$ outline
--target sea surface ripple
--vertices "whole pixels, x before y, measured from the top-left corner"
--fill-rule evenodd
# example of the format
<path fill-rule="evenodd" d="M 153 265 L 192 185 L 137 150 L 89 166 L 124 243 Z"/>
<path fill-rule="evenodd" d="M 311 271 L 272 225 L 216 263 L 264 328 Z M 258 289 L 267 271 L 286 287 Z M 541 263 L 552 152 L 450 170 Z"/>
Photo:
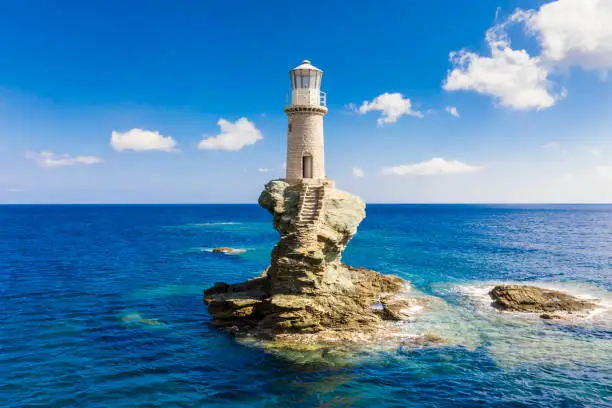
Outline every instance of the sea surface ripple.
<path fill-rule="evenodd" d="M 72 205 L 0 206 L 0 407 L 267 407 L 286 406 L 309 407 L 601 407 L 612 406 L 612 316 L 607 308 L 583 322 L 555 323 L 491 310 L 486 297 L 487 288 L 498 282 L 519 282 L 553 287 L 612 304 L 612 206 L 368 205 L 368 215 L 344 254 L 344 262 L 402 276 L 411 281 L 420 292 L 441 298 L 445 306 L 430 316 L 407 324 L 406 330 L 438 333 L 453 341 L 446 346 L 416 349 L 402 348 L 348 364 L 328 364 L 288 361 L 258 349 L 245 347 L 210 326 L 200 291 L 217 281 L 236 282 L 258 275 L 269 263 L 269 254 L 278 237 L 268 212 L 254 205 Z M 247 250 L 231 256 L 209 252 L 216 246 Z"/>

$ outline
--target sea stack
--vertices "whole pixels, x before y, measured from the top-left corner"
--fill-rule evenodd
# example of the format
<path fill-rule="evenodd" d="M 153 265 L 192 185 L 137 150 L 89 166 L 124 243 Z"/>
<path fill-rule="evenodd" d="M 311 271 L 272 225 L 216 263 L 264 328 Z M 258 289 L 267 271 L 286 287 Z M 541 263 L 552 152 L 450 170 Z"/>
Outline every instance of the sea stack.
<path fill-rule="evenodd" d="M 341 262 L 342 253 L 365 216 L 365 203 L 361 198 L 335 188 L 335 183 L 325 176 L 323 119 L 327 111 L 325 93 L 321 91 L 322 71 L 306 60 L 290 72 L 292 89 L 290 103 L 284 109 L 288 117 L 286 171 L 286 179 L 269 181 L 259 198 L 259 204 L 272 214 L 274 228 L 280 232 L 280 240 L 272 251 L 270 267 L 259 277 L 239 284 L 217 283 L 205 292 L 205 302 L 216 326 L 224 328 L 237 336 L 267 340 L 267 344 L 298 349 L 342 343 L 367 344 L 383 337 L 392 337 L 394 328 L 389 322 L 406 318 L 414 301 L 402 295 L 409 283 L 396 276 L 383 275 L 371 270 L 347 266 Z"/>

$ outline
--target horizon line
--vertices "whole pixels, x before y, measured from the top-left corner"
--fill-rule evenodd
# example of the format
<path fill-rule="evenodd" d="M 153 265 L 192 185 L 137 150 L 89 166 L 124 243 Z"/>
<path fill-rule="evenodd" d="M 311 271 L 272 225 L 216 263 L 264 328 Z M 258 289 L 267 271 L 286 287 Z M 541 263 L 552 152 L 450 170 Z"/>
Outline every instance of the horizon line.
<path fill-rule="evenodd" d="M 39 203 L 25 203 L 0 203 L 0 206 L 14 206 L 61 205 L 80 205 L 84 206 L 95 205 L 106 205 L 110 206 L 117 205 L 150 205 L 154 206 L 165 205 L 222 205 L 260 205 L 256 202 L 149 202 L 151 203 L 143 202 L 61 202 Z M 366 202 L 366 205 L 612 205 L 612 202 Z"/>

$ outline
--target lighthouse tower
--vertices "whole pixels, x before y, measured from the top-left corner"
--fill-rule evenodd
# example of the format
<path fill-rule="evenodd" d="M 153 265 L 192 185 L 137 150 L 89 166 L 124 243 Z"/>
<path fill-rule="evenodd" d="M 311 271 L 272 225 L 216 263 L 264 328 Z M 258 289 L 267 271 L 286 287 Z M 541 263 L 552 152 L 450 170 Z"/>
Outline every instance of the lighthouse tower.
<path fill-rule="evenodd" d="M 286 163 L 286 181 L 290 184 L 323 184 L 325 179 L 324 148 L 323 117 L 327 113 L 326 102 L 326 94 L 320 90 L 323 71 L 311 65 L 309 60 L 304 60 L 300 65 L 290 71 L 290 76 L 292 87 L 290 104 L 284 110 L 288 117 L 287 156 Z"/>

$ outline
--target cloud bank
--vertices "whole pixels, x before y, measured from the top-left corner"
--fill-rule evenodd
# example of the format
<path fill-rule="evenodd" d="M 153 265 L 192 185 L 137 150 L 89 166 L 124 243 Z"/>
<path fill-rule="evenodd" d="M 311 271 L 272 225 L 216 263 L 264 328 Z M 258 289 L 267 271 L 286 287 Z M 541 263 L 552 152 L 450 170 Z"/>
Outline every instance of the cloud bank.
<path fill-rule="evenodd" d="M 455 160 L 447 160 L 443 158 L 432 158 L 431 160 L 418 163 L 401 165 L 383 168 L 382 173 L 389 176 L 429 176 L 446 175 L 470 173 L 481 170 L 484 167 L 471 165 Z"/>
<path fill-rule="evenodd" d="M 543 109 L 551 107 L 566 95 L 566 89 L 551 81 L 550 76 L 563 67 L 576 66 L 589 70 L 596 69 L 607 73 L 612 67 L 612 5 L 609 0 L 558 0 L 543 5 L 537 10 L 527 10 L 517 9 L 507 20 L 495 25 L 487 31 L 485 39 L 490 51 L 490 56 L 483 56 L 465 49 L 451 53 L 450 58 L 453 68 L 443 83 L 443 89 L 450 91 L 464 90 L 492 96 L 498 105 L 516 109 Z M 506 29 L 513 24 L 522 24 L 527 34 L 535 37 L 541 50 L 540 55 L 532 56 L 524 49 L 520 50 L 513 49 Z"/>
<path fill-rule="evenodd" d="M 44 167 L 54 167 L 85 165 L 85 166 L 102 163 L 104 159 L 93 156 L 79 156 L 73 157 L 68 154 L 59 155 L 51 152 L 44 151 L 42 152 L 30 152 L 26 154 L 26 158 L 36 161 L 39 166 Z"/>

